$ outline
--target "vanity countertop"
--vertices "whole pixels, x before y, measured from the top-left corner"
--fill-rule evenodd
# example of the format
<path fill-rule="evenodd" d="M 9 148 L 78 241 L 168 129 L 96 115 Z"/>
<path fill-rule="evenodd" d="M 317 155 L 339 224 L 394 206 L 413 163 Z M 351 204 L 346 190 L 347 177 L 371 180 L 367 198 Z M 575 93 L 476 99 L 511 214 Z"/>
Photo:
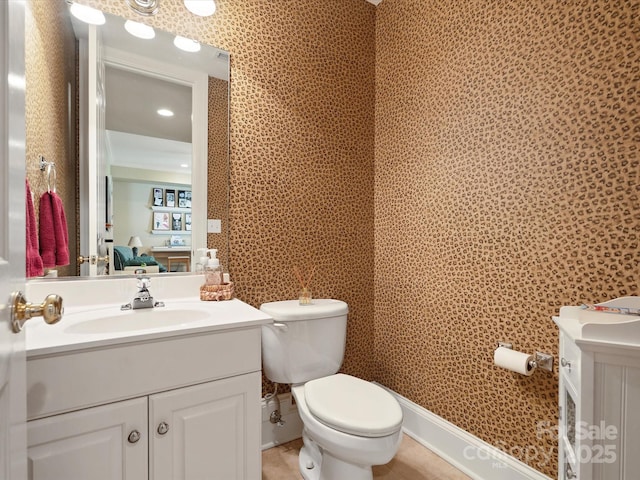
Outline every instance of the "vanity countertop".
<path fill-rule="evenodd" d="M 157 340 L 166 338 L 246 328 L 272 322 L 271 318 L 259 310 L 237 299 L 215 302 L 202 301 L 197 297 L 182 297 L 173 299 L 162 298 L 166 306 L 147 309 L 120 311 L 120 304 L 98 304 L 66 308 L 63 317 L 57 324 L 48 325 L 41 319 L 33 319 L 26 324 L 26 348 L 27 358 L 67 353 L 78 350 L 101 348 L 114 345 Z"/>

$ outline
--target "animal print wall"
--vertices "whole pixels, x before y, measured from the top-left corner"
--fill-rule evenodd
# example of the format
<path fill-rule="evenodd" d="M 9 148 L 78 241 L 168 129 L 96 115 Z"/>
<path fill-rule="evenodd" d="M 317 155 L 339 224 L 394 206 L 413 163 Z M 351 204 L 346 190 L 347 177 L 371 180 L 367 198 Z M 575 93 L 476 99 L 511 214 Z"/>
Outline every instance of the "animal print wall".
<path fill-rule="evenodd" d="M 228 201 L 229 169 L 228 163 L 229 149 L 228 135 L 229 101 L 229 82 L 213 77 L 209 77 L 208 86 L 208 118 L 209 122 L 208 133 L 207 211 L 207 219 L 226 219 L 228 215 Z M 223 220 L 221 233 L 207 233 L 207 243 L 210 248 L 214 247 L 218 250 L 217 255 L 224 268 L 229 264 L 228 240 L 229 230 L 229 222 Z"/>
<path fill-rule="evenodd" d="M 231 177 L 230 268 L 240 298 L 256 306 L 266 301 L 297 297 L 298 288 L 291 267 L 316 265 L 312 294 L 345 299 L 351 307 L 344 371 L 382 383 L 550 476 L 556 476 L 557 445 L 553 427 L 557 414 L 557 372 L 524 377 L 493 367 L 491 356 L 498 340 L 511 341 L 518 350 L 557 353 L 557 331 L 550 318 L 563 305 L 638 293 L 640 206 L 638 199 L 638 90 L 638 2 L 614 0 L 508 1 L 385 0 L 376 8 L 363 0 L 219 0 L 217 14 L 201 20 L 186 12 L 180 0 L 163 0 L 158 16 L 148 19 L 135 16 L 121 0 L 81 0 L 107 11 L 143 21 L 231 51 Z"/>
<path fill-rule="evenodd" d="M 25 48 L 28 53 L 25 59 L 25 108 L 26 172 L 34 198 L 37 220 L 39 209 L 39 198 L 47 189 L 47 174 L 39 169 L 38 157 L 44 156 L 46 160 L 55 163 L 56 175 L 55 187 L 63 202 L 68 223 L 70 239 L 76 239 L 76 159 L 75 116 L 75 96 L 69 97 L 69 92 L 74 92 L 74 87 L 68 88 L 68 84 L 75 85 L 75 48 L 71 24 L 57 13 L 65 8 L 64 0 L 38 1 L 29 0 L 25 18 Z M 69 247 L 72 265 L 57 267 L 59 276 L 75 274 L 76 244 L 71 240 Z M 53 175 L 48 185 L 53 188 Z"/>
<path fill-rule="evenodd" d="M 554 478 L 557 473 L 556 425 L 558 375 L 539 372 L 528 378 L 493 366 L 491 357 L 498 341 L 510 341 L 518 351 L 558 353 L 558 332 L 551 319 L 561 305 L 603 301 L 623 295 L 639 295 L 640 235 L 639 168 L 640 5 L 637 1 L 573 0 L 568 1 L 520 0 L 505 1 L 387 0 L 378 7 L 376 21 L 375 333 L 374 378 L 417 403 Z"/>

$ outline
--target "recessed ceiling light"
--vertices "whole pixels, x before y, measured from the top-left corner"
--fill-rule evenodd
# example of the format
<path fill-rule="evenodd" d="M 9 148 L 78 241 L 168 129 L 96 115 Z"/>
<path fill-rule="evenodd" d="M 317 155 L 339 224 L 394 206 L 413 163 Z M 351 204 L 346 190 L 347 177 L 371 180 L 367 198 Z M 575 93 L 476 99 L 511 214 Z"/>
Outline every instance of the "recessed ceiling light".
<path fill-rule="evenodd" d="M 184 0 L 185 7 L 192 13 L 199 16 L 203 16 L 203 17 L 212 15 L 216 10 L 216 5 L 214 0 Z"/>
<path fill-rule="evenodd" d="M 166 117 L 170 117 L 174 116 L 174 112 L 168 109 L 162 108 L 163 109 L 158 109 L 157 112 L 160 115 Z"/>
<path fill-rule="evenodd" d="M 126 20 L 124 27 L 131 35 L 143 39 L 151 39 L 155 37 L 155 31 L 151 26 L 141 23 L 130 20 Z"/>
<path fill-rule="evenodd" d="M 175 36 L 173 44 L 178 48 L 184 51 L 193 53 L 194 52 L 198 52 L 201 48 L 200 43 L 194 40 L 190 39 L 180 36 Z"/>
<path fill-rule="evenodd" d="M 95 25 L 103 25 L 106 21 L 104 14 L 101 11 L 94 8 L 79 4 L 73 2 L 70 7 L 70 13 L 83 22 Z"/>

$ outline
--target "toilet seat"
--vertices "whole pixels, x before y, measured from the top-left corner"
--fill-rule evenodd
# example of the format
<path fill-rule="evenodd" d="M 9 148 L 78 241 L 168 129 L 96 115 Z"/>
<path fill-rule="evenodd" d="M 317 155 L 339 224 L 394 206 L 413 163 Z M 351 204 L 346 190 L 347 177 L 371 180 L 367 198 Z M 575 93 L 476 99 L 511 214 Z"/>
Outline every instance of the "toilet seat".
<path fill-rule="evenodd" d="M 311 414 L 321 422 L 330 427 L 345 433 L 366 437 L 380 437 L 389 435 L 398 431 L 402 424 L 402 411 L 396 399 L 384 389 L 372 383 L 344 374 L 336 374 L 307 382 L 304 386 L 305 401 Z"/>

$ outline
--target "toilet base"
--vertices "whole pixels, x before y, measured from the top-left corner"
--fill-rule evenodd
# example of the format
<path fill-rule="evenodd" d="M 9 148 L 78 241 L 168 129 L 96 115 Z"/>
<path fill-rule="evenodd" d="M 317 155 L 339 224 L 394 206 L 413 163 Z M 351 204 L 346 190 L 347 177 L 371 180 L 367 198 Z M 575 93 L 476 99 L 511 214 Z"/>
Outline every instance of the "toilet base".
<path fill-rule="evenodd" d="M 309 438 L 306 431 L 303 431 L 303 446 L 300 451 L 299 456 L 299 466 L 300 472 L 304 480 L 334 480 L 338 479 L 361 480 L 373 480 L 373 475 L 371 466 L 363 467 L 346 462 L 333 456 L 325 450 L 321 453 L 317 444 Z"/>
<path fill-rule="evenodd" d="M 304 480 L 319 480 L 322 463 L 322 456 L 317 444 L 310 439 L 307 434 L 306 429 L 303 429 L 302 439 L 303 437 L 303 446 L 300 451 L 298 456 L 299 462 L 299 470 Z"/>

